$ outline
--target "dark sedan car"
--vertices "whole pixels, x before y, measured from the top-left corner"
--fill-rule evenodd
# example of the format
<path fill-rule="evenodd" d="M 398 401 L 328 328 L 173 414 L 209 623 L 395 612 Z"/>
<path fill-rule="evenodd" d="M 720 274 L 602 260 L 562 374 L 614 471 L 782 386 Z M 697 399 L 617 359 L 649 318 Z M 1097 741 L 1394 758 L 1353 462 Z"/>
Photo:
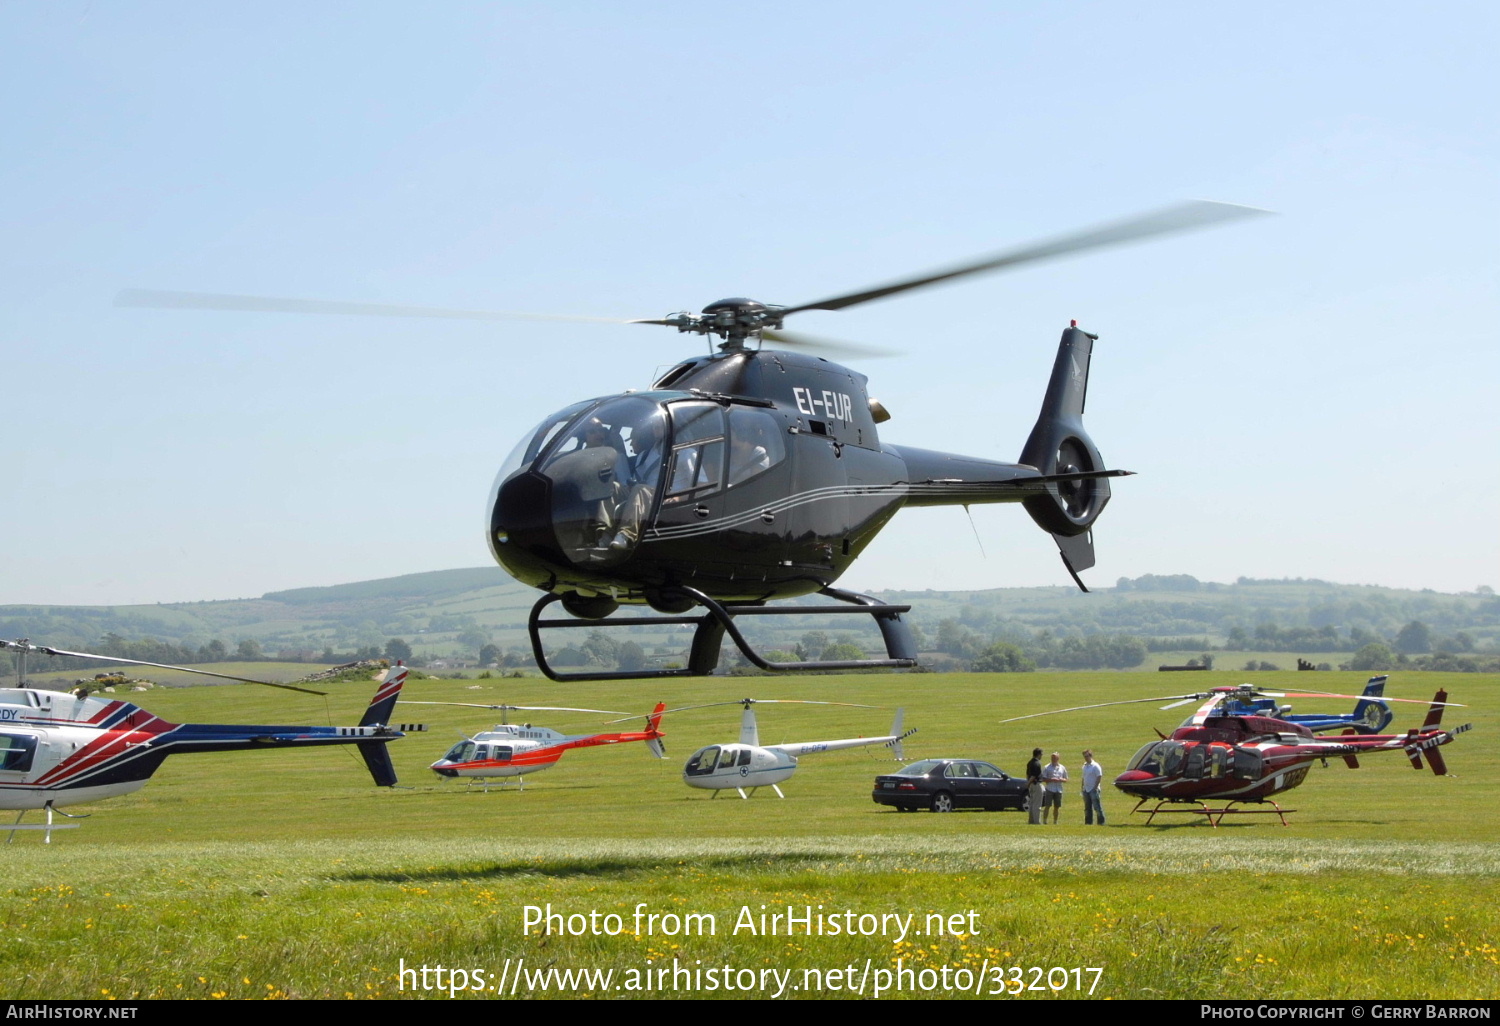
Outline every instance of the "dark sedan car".
<path fill-rule="evenodd" d="M 971 760 L 947 759 L 927 759 L 912 764 L 894 774 L 877 776 L 871 798 L 878 804 L 893 806 L 904 813 L 926 807 L 935 812 L 947 812 L 962 808 L 1026 810 L 1028 804 L 1026 780 L 1009 776 L 989 763 Z"/>

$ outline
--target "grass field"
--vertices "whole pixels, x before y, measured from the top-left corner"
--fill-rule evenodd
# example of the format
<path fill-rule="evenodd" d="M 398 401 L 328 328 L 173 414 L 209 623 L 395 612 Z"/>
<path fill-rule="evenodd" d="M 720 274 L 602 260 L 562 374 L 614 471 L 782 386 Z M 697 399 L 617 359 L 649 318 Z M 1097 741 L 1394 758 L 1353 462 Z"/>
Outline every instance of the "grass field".
<path fill-rule="evenodd" d="M 3 997 L 370 997 L 470 995 L 579 996 L 836 997 L 887 987 L 883 996 L 993 996 L 1018 988 L 1033 997 L 1493 997 L 1500 993 L 1500 841 L 1495 733 L 1500 677 L 1409 673 L 1391 677 L 1390 695 L 1426 699 L 1441 685 L 1471 708 L 1448 711 L 1448 723 L 1476 726 L 1446 750 L 1452 779 L 1414 772 L 1401 756 L 1367 757 L 1354 773 L 1336 762 L 1286 797 L 1293 826 L 1250 816 L 1213 830 L 1184 816 L 1148 827 L 1118 792 L 1105 796 L 1110 826 L 1085 829 L 1074 784 L 1059 827 L 1032 828 L 1016 813 L 898 814 L 869 801 L 870 779 L 886 765 L 862 750 L 806 756 L 781 801 L 766 791 L 750 801 L 690 791 L 680 783 L 681 762 L 698 746 L 738 738 L 737 708 L 702 709 L 666 717 L 668 761 L 656 762 L 639 744 L 572 753 L 517 794 L 440 782 L 424 768 L 458 738 L 495 722 L 485 710 L 398 705 L 400 718 L 426 720 L 432 729 L 391 748 L 407 790 L 375 790 L 352 750 L 173 757 L 142 792 L 91 807 L 94 816 L 43 847 L 37 834 L 17 834 L 6 883 Z M 570 686 L 539 681 L 413 682 L 410 699 L 598 706 L 643 712 L 658 699 L 676 705 L 741 696 L 859 701 L 882 707 L 761 706 L 764 743 L 884 733 L 898 704 L 921 733 L 908 741 L 907 756 L 973 756 L 1018 773 L 1033 746 L 1059 751 L 1077 778 L 1080 749 L 1090 746 L 1111 776 L 1157 728 L 1168 732 L 1184 714 L 1147 704 L 999 725 L 1004 716 L 1241 681 L 1237 671 L 1145 678 L 1133 673 L 829 676 Z M 343 684 L 328 700 L 243 686 L 161 690 L 130 696 L 169 720 L 353 724 L 373 687 Z M 763 911 L 833 916 L 865 933 L 761 935 Z M 526 908 L 596 917 L 581 936 L 526 932 Z M 598 717 L 537 717 L 539 723 L 581 733 L 598 729 Z M 1259 686 L 1307 687 L 1307 673 L 1255 673 Z M 1317 674 L 1319 687 L 1357 692 L 1362 674 Z M 531 973 L 612 970 L 609 982 Z M 687 918 L 711 935 L 662 932 Z M 1420 720 L 1422 706 L 1403 707 L 1399 728 Z M 1300 711 L 1345 704 L 1298 700 Z"/>

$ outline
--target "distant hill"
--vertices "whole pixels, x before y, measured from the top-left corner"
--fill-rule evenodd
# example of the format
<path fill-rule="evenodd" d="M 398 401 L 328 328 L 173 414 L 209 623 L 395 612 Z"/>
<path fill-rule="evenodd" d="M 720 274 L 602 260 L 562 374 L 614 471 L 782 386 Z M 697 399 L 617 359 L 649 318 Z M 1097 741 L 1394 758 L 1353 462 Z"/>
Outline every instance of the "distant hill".
<path fill-rule="evenodd" d="M 956 651 L 961 636 L 968 648 L 1013 639 L 1019 642 L 1054 636 L 1134 636 L 1156 651 L 1224 649 L 1271 652 L 1347 652 L 1372 639 L 1393 643 L 1402 630 L 1417 621 L 1432 645 L 1446 644 L 1459 651 L 1500 652 L 1500 599 L 1486 589 L 1473 593 L 1447 594 L 1299 579 L 1202 582 L 1185 575 L 1149 575 L 1083 594 L 1072 588 L 1007 588 L 978 591 L 889 591 L 879 596 L 886 601 L 911 604 L 924 649 Z M 430 572 L 346 584 L 271 592 L 257 599 L 134 606 L 0 606 L 0 638 L 28 637 L 52 645 L 96 650 L 109 639 L 133 643 L 149 638 L 195 651 L 217 639 L 233 651 L 241 641 L 254 641 L 267 657 L 309 658 L 326 651 L 341 654 L 402 638 L 422 656 L 474 655 L 485 642 L 504 648 L 525 649 L 525 617 L 539 593 L 516 583 L 495 566 Z M 759 646 L 786 650 L 821 633 L 828 642 L 861 641 L 846 620 L 792 616 L 745 626 Z M 674 651 L 685 642 L 681 628 L 619 628 L 648 650 Z"/>
<path fill-rule="evenodd" d="M 304 588 L 268 593 L 261 597 L 265 601 L 301 605 L 326 605 L 368 600 L 429 598 L 515 584 L 512 578 L 497 566 L 420 573 L 333 586 Z"/>

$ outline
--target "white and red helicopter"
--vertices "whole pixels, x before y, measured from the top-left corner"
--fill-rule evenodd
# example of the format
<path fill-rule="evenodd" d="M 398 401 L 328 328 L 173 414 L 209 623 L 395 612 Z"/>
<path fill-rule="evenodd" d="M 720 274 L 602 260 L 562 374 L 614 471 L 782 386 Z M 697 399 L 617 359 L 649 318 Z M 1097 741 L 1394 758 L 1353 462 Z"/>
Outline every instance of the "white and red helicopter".
<path fill-rule="evenodd" d="M 451 778 L 462 777 L 480 781 L 486 788 L 490 778 L 499 778 L 501 790 L 507 778 L 518 777 L 519 790 L 524 790 L 524 775 L 550 769 L 570 750 L 641 741 L 659 759 L 666 758 L 660 722 L 666 705 L 659 702 L 652 713 L 646 716 L 645 730 L 573 735 L 565 735 L 555 730 L 530 724 L 499 723 L 492 729 L 464 739 L 430 767 L 440 775 Z M 420 702 L 407 704 L 439 704 L 509 711 L 542 711 L 610 714 L 615 711 L 576 708 L 441 702 Z"/>
<path fill-rule="evenodd" d="M 1132 813 L 1155 800 L 1146 822 L 1165 812 L 1201 813 L 1215 827 L 1229 814 L 1273 814 L 1286 826 L 1286 811 L 1271 797 L 1302 785 L 1313 763 L 1339 757 L 1352 769 L 1359 768 L 1358 755 L 1388 751 L 1405 752 L 1415 769 L 1422 769 L 1422 753 L 1435 775 L 1447 775 L 1446 763 L 1438 748 L 1472 728 L 1470 723 L 1447 731 L 1440 726 L 1444 708 L 1448 706 L 1446 690 L 1436 692 L 1422 726 L 1398 735 L 1367 734 L 1350 725 L 1337 737 L 1319 736 L 1306 725 L 1269 716 L 1234 714 L 1237 706 L 1222 708 L 1226 703 L 1284 697 L 1362 697 L 1320 692 L 1288 693 L 1263 691 L 1249 685 L 1219 687 L 1195 694 L 1105 703 L 1056 711 L 1065 712 L 1142 702 L 1173 701 L 1163 709 L 1207 699 L 1171 736 L 1147 743 L 1136 753 L 1115 781 L 1116 788 L 1139 800 Z M 1271 810 L 1235 809 L 1235 805 L 1269 803 Z M 1383 702 L 1410 702 L 1421 704 L 1419 700 L 1384 697 Z M 1000 721 L 1010 722 L 1051 713 L 1040 713 Z M 1209 807 L 1210 800 L 1224 803 L 1217 808 Z M 1197 806 L 1189 809 L 1171 808 L 1180 804 Z"/>
<path fill-rule="evenodd" d="M 771 787 L 779 797 L 785 797 L 778 785 L 792 776 L 797 769 L 799 757 L 820 752 L 878 745 L 892 747 L 896 760 L 904 759 L 901 742 L 916 732 L 916 728 L 902 731 L 904 710 L 898 708 L 889 735 L 761 746 L 753 704 L 796 704 L 847 705 L 860 708 L 873 708 L 846 703 L 744 698 L 736 701 L 683 707 L 671 711 L 740 704 L 743 708 L 739 743 L 706 746 L 693 753 L 683 769 L 683 780 L 689 787 L 711 790 L 715 798 L 720 790 L 735 789 L 743 800 L 761 787 Z"/>
<path fill-rule="evenodd" d="M 387 724 L 408 673 L 399 662 L 384 673 L 360 723 L 353 727 L 171 723 L 127 701 L 25 686 L 0 690 L 0 810 L 19 810 L 11 830 L 41 829 L 50 843 L 52 831 L 78 825 L 53 823 L 53 815 L 65 806 L 115 797 L 141 789 L 170 754 L 269 750 L 355 744 L 377 786 L 392 787 L 398 782 L 386 745 L 408 732 L 427 729 L 421 724 Z M 25 655 L 33 652 L 165 668 L 322 695 L 322 691 L 163 664 L 56 649 L 23 641 L 0 641 L 0 647 L 18 653 L 18 683 L 25 683 Z M 21 819 L 29 810 L 46 810 L 46 824 L 21 824 Z"/>

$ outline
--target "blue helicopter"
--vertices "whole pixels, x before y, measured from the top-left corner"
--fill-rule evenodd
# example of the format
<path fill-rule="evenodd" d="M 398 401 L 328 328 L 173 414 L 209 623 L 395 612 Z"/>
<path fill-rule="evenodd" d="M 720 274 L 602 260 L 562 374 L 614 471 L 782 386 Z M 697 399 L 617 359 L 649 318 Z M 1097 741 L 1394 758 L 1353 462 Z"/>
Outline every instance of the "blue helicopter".
<path fill-rule="evenodd" d="M 1290 706 L 1278 706 L 1275 698 L 1287 696 L 1261 697 L 1272 693 L 1249 689 L 1221 705 L 1217 716 L 1266 716 L 1304 726 L 1313 733 L 1351 728 L 1359 734 L 1381 734 L 1395 716 L 1388 703 L 1382 699 L 1388 675 L 1379 675 L 1370 678 L 1352 713 L 1315 713 L 1293 714 Z"/>

